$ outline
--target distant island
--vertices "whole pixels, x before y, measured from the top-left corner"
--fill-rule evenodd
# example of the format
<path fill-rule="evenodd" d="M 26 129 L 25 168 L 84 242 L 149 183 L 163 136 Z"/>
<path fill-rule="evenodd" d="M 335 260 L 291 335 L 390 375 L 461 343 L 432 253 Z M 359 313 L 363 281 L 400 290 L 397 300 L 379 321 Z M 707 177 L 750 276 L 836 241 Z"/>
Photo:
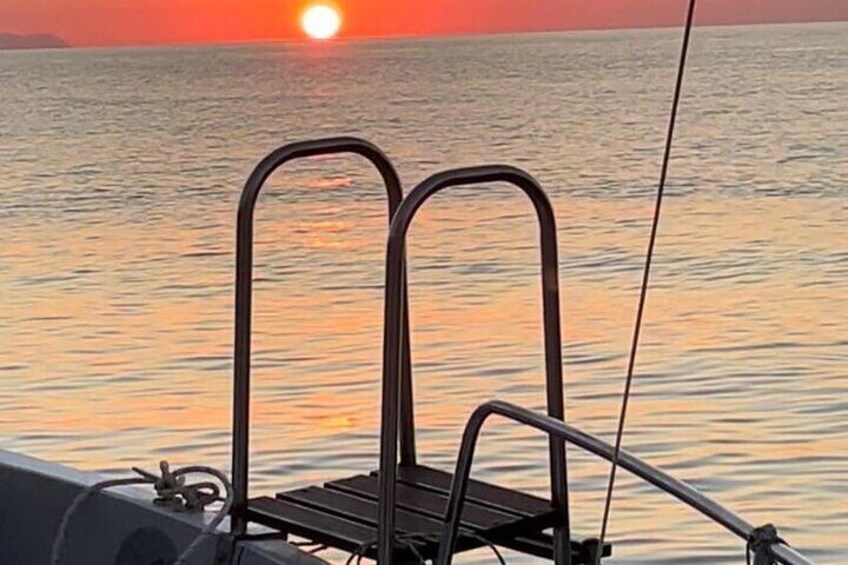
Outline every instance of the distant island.
<path fill-rule="evenodd" d="M 6 33 L 0 33 L 0 50 L 31 49 L 58 48 L 66 48 L 71 46 L 61 38 L 55 35 L 49 34 L 33 34 L 25 35 Z"/>

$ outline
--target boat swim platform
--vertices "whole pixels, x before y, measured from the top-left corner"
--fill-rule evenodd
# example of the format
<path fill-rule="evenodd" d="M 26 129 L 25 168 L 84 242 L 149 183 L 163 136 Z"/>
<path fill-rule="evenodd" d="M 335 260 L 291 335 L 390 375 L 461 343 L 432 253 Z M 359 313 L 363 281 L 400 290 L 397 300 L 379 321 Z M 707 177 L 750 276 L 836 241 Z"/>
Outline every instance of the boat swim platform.
<path fill-rule="evenodd" d="M 351 553 L 358 552 L 365 558 L 376 559 L 378 500 L 378 472 L 357 476 L 325 483 L 322 487 L 310 487 L 278 493 L 275 498 L 260 497 L 249 500 L 247 516 L 249 520 L 284 532 Z M 546 499 L 471 479 L 460 524 L 461 531 L 457 544 L 457 552 L 495 545 L 542 558 L 554 559 L 553 537 L 543 531 L 561 525 L 560 514 Z M 421 560 L 435 560 L 443 530 L 452 478 L 450 474 L 429 467 L 400 467 L 396 492 L 396 526 L 399 539 L 394 548 L 394 563 L 417 563 Z M 598 539 L 571 540 L 571 563 L 575 565 L 594 565 Z M 601 557 L 611 556 L 611 545 L 606 543 Z"/>
<path fill-rule="evenodd" d="M 233 436 L 233 487 L 232 530 L 235 537 L 246 535 L 248 521 L 280 531 L 386 565 L 435 561 L 448 564 L 452 554 L 488 546 L 497 546 L 552 560 L 557 565 L 595 565 L 595 552 L 611 555 L 611 545 L 600 547 L 599 541 L 572 538 L 568 507 L 565 440 L 549 435 L 550 500 L 463 477 L 455 485 L 453 475 L 417 463 L 406 267 L 406 236 L 416 212 L 434 194 L 453 187 L 504 183 L 520 190 L 532 203 L 539 226 L 547 417 L 564 421 L 564 389 L 559 305 L 558 256 L 555 215 L 546 193 L 532 176 L 517 168 L 501 165 L 481 166 L 442 172 L 427 178 L 404 198 L 399 176 L 386 155 L 374 145 L 358 138 L 344 137 L 301 142 L 280 147 L 261 161 L 250 175 L 241 196 L 237 219 Z M 379 467 L 369 475 L 358 475 L 270 496 L 250 497 L 248 491 L 254 209 L 259 195 L 268 178 L 283 165 L 297 159 L 349 153 L 366 159 L 380 172 L 387 195 L 390 226 L 386 257 Z"/>

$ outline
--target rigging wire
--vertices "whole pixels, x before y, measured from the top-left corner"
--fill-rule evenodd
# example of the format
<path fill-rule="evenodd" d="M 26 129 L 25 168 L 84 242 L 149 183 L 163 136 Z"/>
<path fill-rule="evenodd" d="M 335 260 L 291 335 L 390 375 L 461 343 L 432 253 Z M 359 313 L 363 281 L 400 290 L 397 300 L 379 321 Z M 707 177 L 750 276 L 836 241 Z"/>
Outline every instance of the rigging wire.
<path fill-rule="evenodd" d="M 599 565 L 606 535 L 624 431 L 628 406 L 631 392 L 646 300 L 649 286 L 652 261 L 657 237 L 663 199 L 673 143 L 675 126 L 682 90 L 686 63 L 697 0 L 690 0 L 685 25 L 676 82 L 659 182 L 653 219 L 646 257 L 640 295 L 632 339 L 628 368 L 619 419 L 614 452 L 610 473 L 595 565 Z"/>

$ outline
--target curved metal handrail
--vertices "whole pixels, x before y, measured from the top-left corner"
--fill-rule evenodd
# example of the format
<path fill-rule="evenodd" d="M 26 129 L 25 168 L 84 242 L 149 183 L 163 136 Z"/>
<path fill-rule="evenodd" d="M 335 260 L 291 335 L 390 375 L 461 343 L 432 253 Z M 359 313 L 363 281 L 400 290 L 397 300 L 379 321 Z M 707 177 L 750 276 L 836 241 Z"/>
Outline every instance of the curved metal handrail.
<path fill-rule="evenodd" d="M 490 401 L 477 408 L 469 419 L 463 435 L 452 484 L 445 521 L 445 527 L 439 548 L 438 565 L 450 565 L 458 536 L 459 520 L 461 516 L 474 453 L 482 427 L 490 416 L 499 415 L 545 432 L 550 436 L 556 436 L 611 462 L 615 456 L 615 447 L 564 422 L 503 401 Z M 676 498 L 727 529 L 744 540 L 748 540 L 754 527 L 745 520 L 690 486 L 624 451 L 620 451 L 618 465 Z M 784 565 L 814 565 L 810 561 L 787 545 L 778 543 L 770 548 L 771 557 Z"/>
<path fill-rule="evenodd" d="M 265 183 L 274 171 L 292 160 L 330 154 L 357 154 L 369 160 L 379 171 L 388 194 L 389 220 L 393 217 L 403 200 L 402 187 L 398 174 L 385 153 L 372 143 L 355 137 L 335 137 L 288 144 L 273 151 L 262 160 L 251 173 L 241 195 L 237 219 L 235 320 L 234 383 L 232 474 L 234 497 L 232 515 L 232 532 L 238 535 L 245 533 L 248 492 L 248 471 L 251 343 L 253 237 L 254 212 L 257 199 Z M 398 338 L 403 344 L 402 367 L 403 393 L 411 398 L 409 340 L 407 311 L 404 307 Z M 400 279 L 403 294 L 406 294 L 405 269 L 402 264 Z"/>
<path fill-rule="evenodd" d="M 378 547 L 378 562 L 387 565 L 391 563 L 394 534 L 395 488 L 397 473 L 399 380 L 398 375 L 401 359 L 399 334 L 405 302 L 403 295 L 403 275 L 406 235 L 416 212 L 431 196 L 449 187 L 497 182 L 506 182 L 519 188 L 532 200 L 540 228 L 548 412 L 550 417 L 564 420 L 564 401 L 559 302 L 557 234 L 555 218 L 551 204 L 540 184 L 528 173 L 510 166 L 491 165 L 446 171 L 430 176 L 409 193 L 392 220 L 387 246 L 381 438 L 379 480 Z M 570 549 L 565 442 L 551 435 L 549 444 L 550 454 L 552 499 L 563 514 L 563 525 L 554 532 L 556 565 L 570 565 Z M 402 450 L 411 448 L 402 440 Z M 405 452 L 401 462 L 410 461 Z M 408 427 L 406 422 L 400 422 L 402 428 Z"/>

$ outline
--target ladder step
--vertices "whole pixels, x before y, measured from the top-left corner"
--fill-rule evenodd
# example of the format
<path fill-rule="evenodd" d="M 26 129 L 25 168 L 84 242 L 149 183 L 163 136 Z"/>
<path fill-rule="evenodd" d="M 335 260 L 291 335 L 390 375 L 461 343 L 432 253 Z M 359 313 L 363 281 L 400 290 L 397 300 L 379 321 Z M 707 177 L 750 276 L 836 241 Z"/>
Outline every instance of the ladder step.
<path fill-rule="evenodd" d="M 466 497 L 466 501 L 507 513 L 522 516 L 534 516 L 552 511 L 551 501 L 518 491 L 475 480 L 469 480 Z M 417 488 L 429 490 L 449 496 L 451 485 L 452 475 L 426 466 L 401 466 L 398 471 L 398 481 Z"/>
<path fill-rule="evenodd" d="M 266 497 L 262 497 L 250 500 L 248 507 L 249 520 L 278 529 L 282 532 L 295 535 L 350 552 L 355 551 L 363 543 L 371 539 L 376 539 L 376 529 L 298 505 Z"/>
<path fill-rule="evenodd" d="M 416 512 L 437 520 L 443 521 L 447 504 L 447 496 L 407 486 L 399 483 L 396 488 L 396 501 L 398 508 Z M 466 504 L 463 513 L 462 520 L 463 526 L 475 530 L 490 530 L 514 522 L 516 516 L 496 511 L 473 504 Z M 361 475 L 325 484 L 327 488 L 374 501 L 379 499 L 378 481 L 376 476 L 369 476 Z"/>
<path fill-rule="evenodd" d="M 377 523 L 378 506 L 376 500 L 368 500 L 345 494 L 341 492 L 318 487 L 309 488 L 276 494 L 278 499 L 309 507 L 363 524 L 376 529 Z M 439 521 L 422 515 L 399 509 L 396 513 L 396 527 L 399 532 L 407 534 L 414 533 L 428 536 L 437 542 L 444 525 Z"/>
<path fill-rule="evenodd" d="M 373 528 L 310 508 L 268 497 L 262 497 L 248 501 L 248 520 L 274 528 L 282 532 L 293 535 L 350 553 L 361 551 L 363 556 L 373 560 L 376 556 L 376 547 L 377 531 Z M 416 540 L 408 540 L 408 543 L 397 543 L 394 549 L 394 560 L 400 564 L 412 564 L 418 562 L 417 555 L 409 548 L 410 544 L 422 555 L 434 556 L 439 545 Z"/>

